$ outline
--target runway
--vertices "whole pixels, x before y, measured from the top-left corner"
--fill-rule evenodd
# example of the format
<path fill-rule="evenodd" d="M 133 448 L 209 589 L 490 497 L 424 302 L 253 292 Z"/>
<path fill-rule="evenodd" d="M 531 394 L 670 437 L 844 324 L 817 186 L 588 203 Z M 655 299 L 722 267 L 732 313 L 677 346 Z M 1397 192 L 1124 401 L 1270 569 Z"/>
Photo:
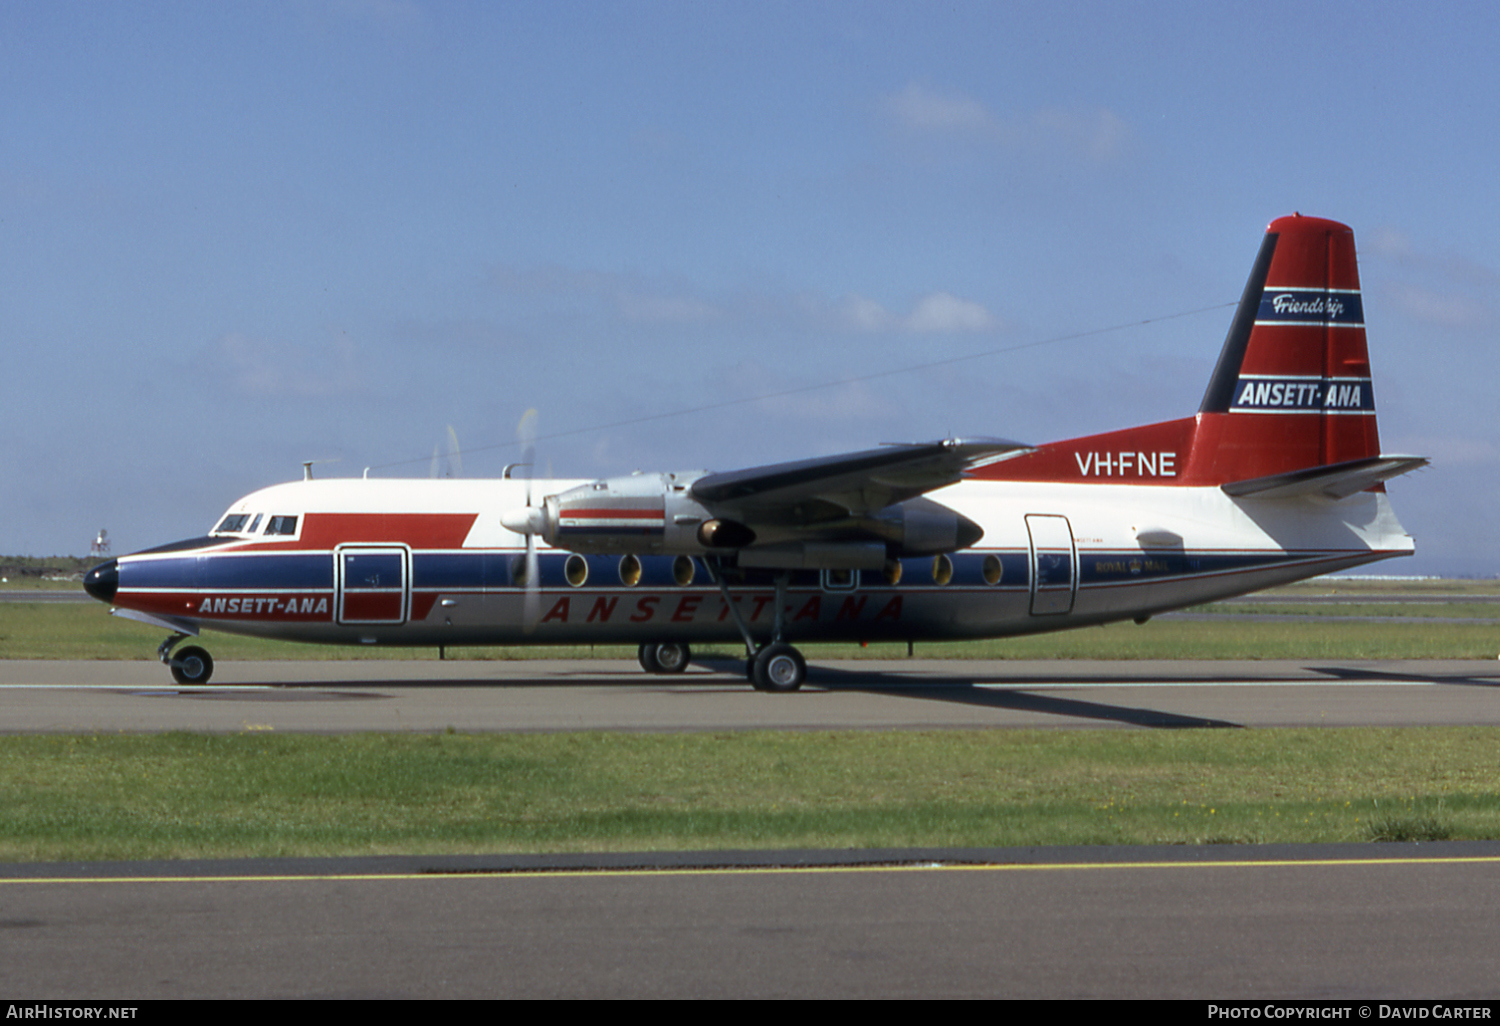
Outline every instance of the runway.
<path fill-rule="evenodd" d="M 1500 842 L 1421 844 L 851 852 L 666 853 L 0 866 L 0 989 L 12 997 L 133 1000 L 179 997 L 1164 997 L 1206 1000 L 1347 999 L 1358 1001 L 1438 999 L 1453 1003 L 1495 997 L 1494 924 L 1500 911 Z M 1064 730 L 1500 723 L 1500 662 L 835 662 L 815 664 L 804 692 L 774 696 L 751 691 L 733 663 L 695 668 L 681 677 L 649 677 L 627 662 L 540 660 L 520 662 L 397 661 L 222 663 L 211 687 L 179 688 L 158 663 L 0 661 L 0 724 L 6 732 L 125 731 L 471 731 L 1042 728 Z"/>
<path fill-rule="evenodd" d="M 631 661 L 533 660 L 509 662 L 349 661 L 221 663 L 210 686 L 178 687 L 157 662 L 0 661 L 0 731 L 14 732 L 202 730 L 206 731 L 469 731 L 1052 728 L 1065 729 L 1324 726 L 1500 725 L 1500 661 L 950 661 L 946 660 L 830 661 L 813 665 L 804 691 L 781 695 L 757 693 L 747 685 L 736 661 L 692 668 L 682 676 L 647 676 Z"/>

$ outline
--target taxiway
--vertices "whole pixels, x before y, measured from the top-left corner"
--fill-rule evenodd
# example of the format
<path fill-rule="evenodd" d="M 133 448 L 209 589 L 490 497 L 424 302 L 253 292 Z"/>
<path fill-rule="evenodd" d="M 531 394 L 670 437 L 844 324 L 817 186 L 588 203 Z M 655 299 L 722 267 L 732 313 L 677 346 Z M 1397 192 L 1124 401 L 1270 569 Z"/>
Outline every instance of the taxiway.
<path fill-rule="evenodd" d="M 825 662 L 810 667 L 809 685 L 797 694 L 770 695 L 752 691 L 733 661 L 694 667 L 681 676 L 647 676 L 632 662 L 603 660 L 223 662 L 212 684 L 196 689 L 173 684 L 165 668 L 156 662 L 0 661 L 0 730 L 11 732 L 202 730 L 357 731 L 479 731 L 816 729 L 1077 728 L 1472 725 L 1500 725 L 1500 661 L 954 661 L 914 660 Z"/>

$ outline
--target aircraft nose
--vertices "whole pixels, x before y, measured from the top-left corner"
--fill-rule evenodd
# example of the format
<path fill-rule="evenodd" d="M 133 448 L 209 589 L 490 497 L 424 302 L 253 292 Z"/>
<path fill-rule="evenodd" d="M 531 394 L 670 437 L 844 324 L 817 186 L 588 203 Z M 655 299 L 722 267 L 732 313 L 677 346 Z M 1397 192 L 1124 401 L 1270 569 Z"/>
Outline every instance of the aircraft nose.
<path fill-rule="evenodd" d="M 102 602 L 113 603 L 119 584 L 118 559 L 112 559 L 97 566 L 86 573 L 84 579 L 84 589 L 92 597 Z"/>

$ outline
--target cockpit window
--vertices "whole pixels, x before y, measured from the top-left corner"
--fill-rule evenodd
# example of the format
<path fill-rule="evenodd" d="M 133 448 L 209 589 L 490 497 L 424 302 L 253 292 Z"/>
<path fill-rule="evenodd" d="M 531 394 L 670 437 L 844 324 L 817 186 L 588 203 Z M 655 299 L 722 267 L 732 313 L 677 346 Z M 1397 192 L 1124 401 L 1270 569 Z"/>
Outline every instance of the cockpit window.
<path fill-rule="evenodd" d="M 240 513 L 229 513 L 210 533 L 216 535 L 233 534 L 231 535 L 255 535 L 266 515 L 258 513 L 253 515 Z M 296 531 L 297 517 L 270 517 L 265 534 L 278 534 L 295 535 Z"/>

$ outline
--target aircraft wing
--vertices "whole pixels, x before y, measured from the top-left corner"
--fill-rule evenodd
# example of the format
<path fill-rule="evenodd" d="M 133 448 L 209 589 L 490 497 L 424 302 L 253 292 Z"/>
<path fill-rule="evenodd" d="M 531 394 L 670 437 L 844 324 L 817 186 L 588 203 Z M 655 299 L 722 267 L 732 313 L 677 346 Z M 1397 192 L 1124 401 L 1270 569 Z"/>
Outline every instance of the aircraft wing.
<path fill-rule="evenodd" d="M 832 519 L 867 516 L 890 505 L 959 481 L 972 469 L 1031 451 L 1030 446 L 1000 439 L 951 439 L 921 444 L 892 444 L 871 450 L 706 475 L 695 480 L 690 489 L 693 498 L 720 515 L 751 523 L 809 524 Z"/>

